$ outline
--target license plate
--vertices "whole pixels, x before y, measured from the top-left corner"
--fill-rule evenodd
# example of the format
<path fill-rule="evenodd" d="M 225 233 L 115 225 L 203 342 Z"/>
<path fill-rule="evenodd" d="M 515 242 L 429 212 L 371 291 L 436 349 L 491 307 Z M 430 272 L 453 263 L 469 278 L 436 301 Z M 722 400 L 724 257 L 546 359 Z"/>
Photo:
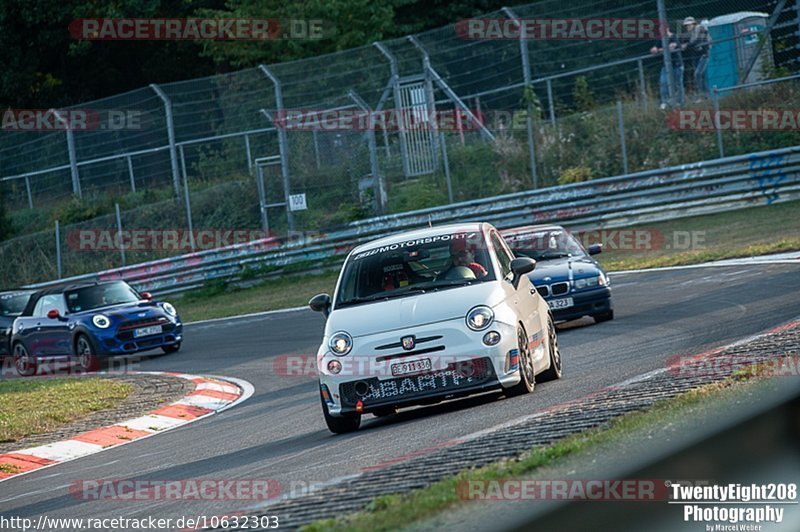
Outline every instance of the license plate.
<path fill-rule="evenodd" d="M 430 359 L 423 359 L 419 360 L 411 361 L 391 365 L 391 371 L 393 376 L 397 376 L 431 370 L 432 366 Z"/>
<path fill-rule="evenodd" d="M 551 309 L 562 309 L 571 307 L 574 305 L 573 298 L 560 298 L 562 299 L 557 299 L 549 301 L 549 305 Z"/>
<path fill-rule="evenodd" d="M 153 335 L 161 334 L 162 330 L 161 325 L 157 326 L 152 326 L 135 329 L 133 336 L 136 338 Z"/>

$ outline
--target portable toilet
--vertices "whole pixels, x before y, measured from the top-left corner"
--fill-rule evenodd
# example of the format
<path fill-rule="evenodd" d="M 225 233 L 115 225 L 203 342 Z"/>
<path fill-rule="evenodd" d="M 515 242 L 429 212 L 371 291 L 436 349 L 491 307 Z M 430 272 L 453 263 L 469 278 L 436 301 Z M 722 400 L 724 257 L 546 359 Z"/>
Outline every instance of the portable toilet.
<path fill-rule="evenodd" d="M 708 23 L 708 29 L 711 42 L 707 72 L 708 87 L 721 89 L 744 83 L 754 82 L 764 78 L 763 66 L 772 64 L 771 36 L 763 31 L 767 26 L 769 15 L 758 12 L 738 12 L 713 18 Z M 766 39 L 759 56 L 745 81 L 741 79 L 762 38 Z"/>

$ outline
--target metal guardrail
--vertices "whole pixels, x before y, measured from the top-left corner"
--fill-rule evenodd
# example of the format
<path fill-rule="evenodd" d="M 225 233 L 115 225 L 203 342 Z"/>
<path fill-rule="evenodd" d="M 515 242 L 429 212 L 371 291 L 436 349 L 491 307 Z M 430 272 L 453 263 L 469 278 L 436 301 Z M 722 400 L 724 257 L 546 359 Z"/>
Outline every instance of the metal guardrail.
<path fill-rule="evenodd" d="M 254 269 L 251 275 L 266 276 L 289 272 L 298 273 L 317 271 L 335 266 L 354 246 L 392 233 L 426 226 L 464 221 L 487 221 L 502 229 L 531 224 L 556 223 L 570 227 L 611 228 L 800 199 L 800 146 L 724 158 L 574 184 L 546 188 L 357 221 L 337 231 L 287 242 L 271 238 L 47 282 L 28 285 L 36 288 L 86 280 L 125 279 L 140 289 L 163 294 L 185 291 L 218 279 L 236 280 Z"/>

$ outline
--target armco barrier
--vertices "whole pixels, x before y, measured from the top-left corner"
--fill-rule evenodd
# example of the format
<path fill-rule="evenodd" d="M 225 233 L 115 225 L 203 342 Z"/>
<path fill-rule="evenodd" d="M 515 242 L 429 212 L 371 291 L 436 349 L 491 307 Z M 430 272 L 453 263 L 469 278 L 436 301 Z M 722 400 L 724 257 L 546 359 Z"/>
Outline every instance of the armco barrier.
<path fill-rule="evenodd" d="M 580 183 L 534 190 L 353 222 L 339 230 L 315 237 L 286 242 L 271 238 L 54 281 L 29 285 L 35 288 L 84 280 L 125 279 L 140 289 L 162 294 L 188 290 L 215 279 L 235 279 L 251 268 L 257 268 L 257 274 L 267 276 L 285 271 L 300 272 L 316 271 L 336 265 L 355 245 L 392 233 L 425 226 L 463 221 L 488 221 L 501 228 L 543 223 L 555 223 L 578 228 L 610 228 L 787 201 L 800 198 L 800 146 L 713 160 Z"/>

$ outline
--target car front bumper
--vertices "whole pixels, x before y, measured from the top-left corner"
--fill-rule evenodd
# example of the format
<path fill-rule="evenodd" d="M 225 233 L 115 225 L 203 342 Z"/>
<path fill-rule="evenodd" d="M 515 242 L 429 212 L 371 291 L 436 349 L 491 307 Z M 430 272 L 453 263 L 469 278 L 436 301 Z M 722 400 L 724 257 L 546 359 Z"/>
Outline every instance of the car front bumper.
<path fill-rule="evenodd" d="M 399 333 L 397 331 L 372 335 L 365 340 L 356 339 L 353 352 L 365 355 L 338 357 L 328 352 L 318 360 L 321 391 L 327 391 L 327 407 L 330 414 L 336 416 L 351 413 L 368 413 L 384 408 L 427 404 L 491 390 L 512 387 L 520 382 L 519 366 L 510 364 L 513 353 L 517 353 L 516 326 L 496 322 L 480 333 L 448 322 L 410 328 Z M 392 365 L 428 359 L 433 367 L 429 370 L 401 375 L 392 375 Z M 405 336 L 413 335 L 419 339 L 438 337 L 405 352 L 402 348 L 375 350 L 375 347 L 390 344 Z M 482 341 L 483 336 L 490 331 L 500 332 L 501 340 L 496 346 L 486 346 Z M 341 374 L 333 374 L 327 370 L 329 360 L 339 360 L 343 365 Z"/>
<path fill-rule="evenodd" d="M 156 335 L 148 336 L 136 339 L 133 338 L 122 340 L 115 336 L 98 338 L 97 341 L 97 351 L 99 356 L 104 357 L 122 356 L 178 344 L 182 341 L 182 323 L 178 322 L 172 330 Z"/>
<path fill-rule="evenodd" d="M 552 309 L 551 311 L 555 320 L 560 321 L 564 321 L 576 319 L 586 316 L 592 316 L 598 314 L 603 314 L 611 311 L 613 307 L 611 300 L 611 291 L 610 287 L 606 286 L 588 290 L 583 290 L 570 293 L 562 296 L 546 298 L 548 304 L 555 299 L 562 299 L 568 297 L 573 298 L 573 306 L 562 309 Z"/>

